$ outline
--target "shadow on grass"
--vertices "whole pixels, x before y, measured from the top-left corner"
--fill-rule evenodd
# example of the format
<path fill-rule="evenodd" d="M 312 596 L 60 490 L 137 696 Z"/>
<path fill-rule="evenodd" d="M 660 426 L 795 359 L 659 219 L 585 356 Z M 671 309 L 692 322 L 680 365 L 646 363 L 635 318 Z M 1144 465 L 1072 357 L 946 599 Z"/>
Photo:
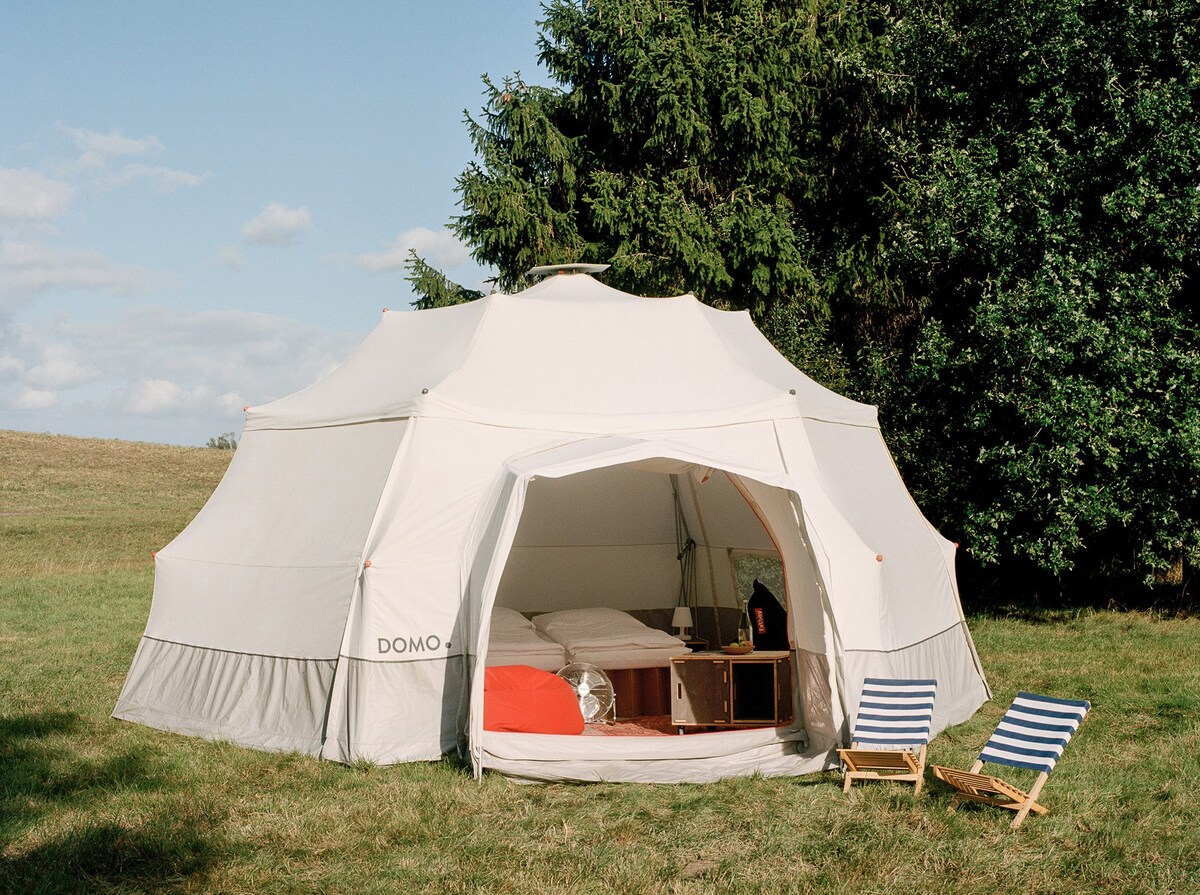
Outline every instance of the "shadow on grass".
<path fill-rule="evenodd" d="M 159 788 L 161 782 L 152 769 L 152 756 L 144 752 L 130 751 L 96 760 L 75 757 L 72 753 L 74 744 L 87 737 L 79 715 L 63 712 L 44 713 L 0 718 L 0 829 L 8 830 L 34 822 L 41 815 L 61 804 L 79 806 L 94 798 L 109 795 L 115 790 L 148 791 Z"/>
<path fill-rule="evenodd" d="M 77 714 L 58 711 L 0 718 L 0 869 L 0 894 L 129 891 L 169 892 L 186 886 L 194 888 L 196 878 L 232 849 L 219 829 L 225 814 L 214 806 L 189 804 L 182 798 L 169 810 L 160 809 L 148 819 L 125 794 L 164 790 L 152 753 L 134 750 L 96 760 L 78 757 L 74 751 L 87 736 L 87 726 Z M 23 834 L 44 824 L 51 832 L 30 849 L 22 848 L 14 843 Z M 59 820 L 69 809 L 88 811 L 94 818 L 71 826 Z"/>
<path fill-rule="evenodd" d="M 211 809 L 201 807 L 162 813 L 134 826 L 110 822 L 87 824 L 71 830 L 13 858 L 0 857 L 0 893 L 30 895 L 37 893 L 157 892 L 192 891 L 212 866 L 233 852 L 217 828 L 224 818 Z"/>

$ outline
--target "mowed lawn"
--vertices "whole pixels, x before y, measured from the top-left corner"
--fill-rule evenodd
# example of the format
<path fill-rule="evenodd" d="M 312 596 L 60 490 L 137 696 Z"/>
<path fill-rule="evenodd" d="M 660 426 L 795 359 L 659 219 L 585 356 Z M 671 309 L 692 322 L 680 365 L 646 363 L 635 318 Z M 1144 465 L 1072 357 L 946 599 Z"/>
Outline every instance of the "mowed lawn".
<path fill-rule="evenodd" d="M 342 766 L 293 755 L 265 754 L 142 728 L 109 718 L 146 619 L 152 586 L 152 553 L 187 523 L 217 484 L 230 455 L 219 451 L 0 432 L 0 892 L 494 893 L 1200 893 L 1200 620 L 1128 613 L 1084 612 L 972 618 L 972 630 L 995 696 L 970 722 L 941 734 L 930 747 L 932 761 L 968 767 L 1016 689 L 1090 699 L 1094 709 L 1043 792 L 1051 813 L 1010 832 L 1008 812 L 969 806 L 949 815 L 947 789 L 934 780 L 916 800 L 910 788 L 876 783 L 843 795 L 836 773 L 789 779 L 744 779 L 712 785 L 518 785 L 491 774 L 478 783 L 455 761 L 394 767 Z"/>

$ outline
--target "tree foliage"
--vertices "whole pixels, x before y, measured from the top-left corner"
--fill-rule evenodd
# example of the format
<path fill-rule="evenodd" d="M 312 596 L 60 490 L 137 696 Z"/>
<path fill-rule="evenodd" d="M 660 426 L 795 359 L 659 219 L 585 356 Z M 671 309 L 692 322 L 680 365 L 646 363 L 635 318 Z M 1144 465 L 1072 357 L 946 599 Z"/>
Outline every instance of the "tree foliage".
<path fill-rule="evenodd" d="M 419 299 L 412 303 L 416 309 L 421 310 L 459 304 L 482 297 L 482 292 L 464 287 L 451 281 L 417 255 L 415 249 L 410 249 L 407 265 L 407 279 Z"/>
<path fill-rule="evenodd" d="M 800 349 L 837 377 L 844 365 L 824 333 L 824 323 L 870 316 L 856 311 L 835 313 L 832 305 L 849 303 L 885 307 L 874 319 L 891 321 L 904 295 L 891 289 L 887 277 L 868 273 L 875 256 L 871 242 L 876 212 L 871 202 L 885 175 L 877 153 L 875 98 L 895 91 L 902 80 L 887 70 L 885 22 L 872 6 L 825 2 L 657 2 L 625 0 L 587 4 L 551 3 L 542 24 L 541 58 L 557 87 L 531 85 L 518 76 L 486 82 L 483 116 L 468 122 L 477 157 L 457 182 L 464 212 L 453 224 L 479 261 L 497 268 L 501 288 L 523 286 L 523 272 L 538 264 L 602 259 L 612 264 L 607 282 L 650 295 L 689 291 L 715 306 L 751 309 L 764 322 L 778 315 Z"/>
<path fill-rule="evenodd" d="M 925 505 L 964 542 L 975 561 L 992 564 L 1018 559 L 1049 573 L 1163 570 L 1187 554 L 1195 565 L 1200 519 L 1200 358 L 1195 297 L 1197 261 L 1194 235 L 1200 222 L 1200 43 L 1194 5 L 1176 0 L 1121 5 L 1095 0 L 1040 0 L 1037 4 L 965 0 L 938 8 L 912 1 L 891 34 L 898 65 L 913 78 L 912 109 L 892 139 L 891 216 L 882 253 L 888 268 L 926 307 L 910 339 L 877 356 L 873 392 Z"/>
<path fill-rule="evenodd" d="M 608 260 L 608 283 L 644 294 L 692 293 L 718 307 L 750 309 L 773 343 L 825 384 L 876 403 L 906 479 L 933 520 L 979 565 L 1062 574 L 1160 570 L 1200 552 L 1200 326 L 1194 300 L 1200 197 L 1200 25 L 1188 0 L 1000 2 L 996 0 L 777 3 L 766 0 L 596 0 L 583 4 L 555 0 L 541 23 L 541 56 L 553 86 L 486 79 L 483 114 L 467 121 L 477 157 L 457 181 L 463 210 L 452 226 L 507 289 L 522 286 L 524 271 L 536 264 Z M 415 258 L 412 281 L 428 302 L 468 297 Z"/>
<path fill-rule="evenodd" d="M 235 432 L 227 432 L 215 437 L 210 437 L 206 444 L 207 448 L 220 450 L 235 451 L 238 445 L 237 436 Z"/>

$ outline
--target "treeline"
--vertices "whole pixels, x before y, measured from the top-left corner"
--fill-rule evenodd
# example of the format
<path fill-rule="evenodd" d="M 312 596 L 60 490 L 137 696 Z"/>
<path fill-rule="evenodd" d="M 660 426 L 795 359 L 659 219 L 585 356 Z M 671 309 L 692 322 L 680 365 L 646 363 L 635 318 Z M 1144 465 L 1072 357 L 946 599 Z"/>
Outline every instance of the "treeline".
<path fill-rule="evenodd" d="M 1193 0 L 971 0 L 875 2 L 555 1 L 540 24 L 541 58 L 554 83 L 485 79 L 485 107 L 467 122 L 477 158 L 457 180 L 463 213 L 450 224 L 507 290 L 524 286 L 523 272 L 540 263 L 610 261 L 606 283 L 642 294 L 692 292 L 715 307 L 748 309 L 779 349 L 819 382 L 879 406 L 884 433 L 918 502 L 943 533 L 962 544 L 960 572 L 968 595 L 1110 596 L 1164 583 L 1180 598 L 1200 557 L 1200 326 L 1195 295 L 1200 214 L 1200 20 Z M 414 257 L 410 275 L 424 306 L 475 298 Z"/>

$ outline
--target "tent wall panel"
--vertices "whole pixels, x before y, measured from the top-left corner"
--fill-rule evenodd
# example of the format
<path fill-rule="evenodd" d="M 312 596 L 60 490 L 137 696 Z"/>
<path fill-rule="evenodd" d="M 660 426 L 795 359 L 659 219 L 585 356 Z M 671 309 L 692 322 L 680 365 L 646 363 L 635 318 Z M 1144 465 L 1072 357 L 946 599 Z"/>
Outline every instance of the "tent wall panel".
<path fill-rule="evenodd" d="M 387 477 L 407 422 L 386 421 L 359 425 L 307 430 L 246 432 L 222 482 L 192 523 L 159 553 L 160 557 L 218 561 L 223 563 L 267 567 L 357 565 Z"/>
<path fill-rule="evenodd" d="M 669 477 L 657 473 L 621 466 L 586 471 L 569 477 L 533 480 L 526 496 L 526 511 L 516 535 L 514 547 L 583 546 L 662 544 L 675 545 L 673 498 Z"/>
<path fill-rule="evenodd" d="M 857 702 L 865 677 L 902 678 L 932 678 L 938 681 L 938 695 L 935 704 L 931 730 L 931 737 L 948 727 L 968 720 L 983 702 L 990 698 L 990 691 L 979 669 L 969 638 L 965 636 L 966 626 L 964 622 L 955 624 L 922 642 L 888 652 L 848 650 L 844 658 L 845 686 L 849 719 L 857 714 Z"/>
<path fill-rule="evenodd" d="M 808 419 L 802 424 L 814 454 L 822 487 L 840 511 L 884 559 L 881 566 L 884 587 L 892 597 L 881 606 L 884 649 L 921 640 L 944 628 L 944 619 L 958 615 L 959 599 L 951 566 L 946 566 L 946 542 L 920 513 L 903 483 L 878 430 L 834 425 Z M 922 612 L 912 612 L 911 605 L 922 605 Z"/>
<path fill-rule="evenodd" d="M 320 753 L 326 699 L 334 672 L 334 660 L 300 660 L 205 649 L 143 637 L 113 716 L 165 730 L 233 742 L 269 751 L 297 751 L 315 755 Z"/>
<path fill-rule="evenodd" d="M 874 407 L 853 401 L 824 387 L 799 371 L 778 352 L 755 326 L 748 312 L 728 313 L 701 305 L 701 310 L 710 320 L 714 328 L 719 334 L 729 354 L 741 367 L 783 391 L 794 390 L 796 404 L 803 409 L 805 417 L 854 425 L 877 427 L 877 414 Z"/>
<path fill-rule="evenodd" d="M 648 417 L 670 407 L 674 413 L 705 412 L 711 407 L 739 408 L 778 398 L 780 390 L 750 375 L 730 356 L 695 301 L 624 299 L 609 295 L 569 302 L 537 300 L 537 287 L 518 296 L 492 295 L 492 312 L 482 318 L 475 344 L 460 368 L 441 383 L 434 393 L 446 400 L 516 413 L 545 414 L 548 408 L 571 408 L 571 416 L 610 417 L 612 428 L 646 430 Z M 534 340 L 536 351 L 513 351 L 513 347 Z M 630 326 L 631 312 L 639 317 L 639 326 Z M 697 355 L 707 358 L 702 368 L 694 363 Z"/>
<path fill-rule="evenodd" d="M 146 634 L 163 640 L 271 656 L 330 659 L 336 656 L 366 537 L 406 424 L 395 421 L 308 431 L 262 431 L 247 433 L 221 485 L 188 528 L 157 555 L 154 597 Z"/>
<path fill-rule="evenodd" d="M 714 471 L 704 483 L 684 482 L 698 504 L 698 513 L 703 519 L 703 525 L 698 521 L 690 523 L 692 536 L 703 546 L 710 545 L 722 551 L 729 550 L 774 551 L 774 544 L 765 528 L 743 496 L 724 472 Z"/>
<path fill-rule="evenodd" d="M 461 655 L 462 568 L 464 551 L 481 502 L 506 457 L 546 440 L 545 434 L 520 430 L 506 432 L 456 421 L 425 419 L 415 422 L 379 505 L 376 524 L 369 536 L 364 556 L 372 563 L 363 575 L 362 603 L 355 635 L 349 643 L 349 654 L 353 659 L 390 660 L 395 657 L 381 654 L 380 639 L 436 636 L 445 656 Z"/>
<path fill-rule="evenodd" d="M 306 659 L 333 659 L 337 654 L 350 597 L 359 570 L 355 566 L 282 568 L 230 565 L 158 557 L 156 562 L 155 594 L 145 634 L 163 640 L 251 654 Z"/>
<path fill-rule="evenodd" d="M 673 606 L 678 598 L 680 575 L 675 544 L 635 545 L 583 547 L 514 547 L 510 554 L 496 604 L 524 611 L 548 611 L 586 606 L 605 606 L 618 609 L 648 609 Z"/>
<path fill-rule="evenodd" d="M 305 389 L 261 407 L 253 408 L 247 418 L 246 431 L 276 428 L 319 428 L 410 416 L 423 390 L 434 386 L 460 364 L 467 353 L 472 338 L 487 307 L 486 303 L 471 303 L 415 313 L 385 312 L 379 325 L 342 365 Z M 389 397 L 381 404 L 379 399 L 380 383 L 386 383 Z M 406 346 L 404 351 L 395 350 L 398 342 Z"/>
<path fill-rule="evenodd" d="M 385 764 L 413 761 L 435 760 L 459 747 L 465 712 L 465 658 L 457 656 L 418 661 L 386 662 L 344 659 L 345 679 L 345 706 L 335 726 L 332 716 L 323 753 L 324 758 L 345 762 L 364 760 Z"/>

